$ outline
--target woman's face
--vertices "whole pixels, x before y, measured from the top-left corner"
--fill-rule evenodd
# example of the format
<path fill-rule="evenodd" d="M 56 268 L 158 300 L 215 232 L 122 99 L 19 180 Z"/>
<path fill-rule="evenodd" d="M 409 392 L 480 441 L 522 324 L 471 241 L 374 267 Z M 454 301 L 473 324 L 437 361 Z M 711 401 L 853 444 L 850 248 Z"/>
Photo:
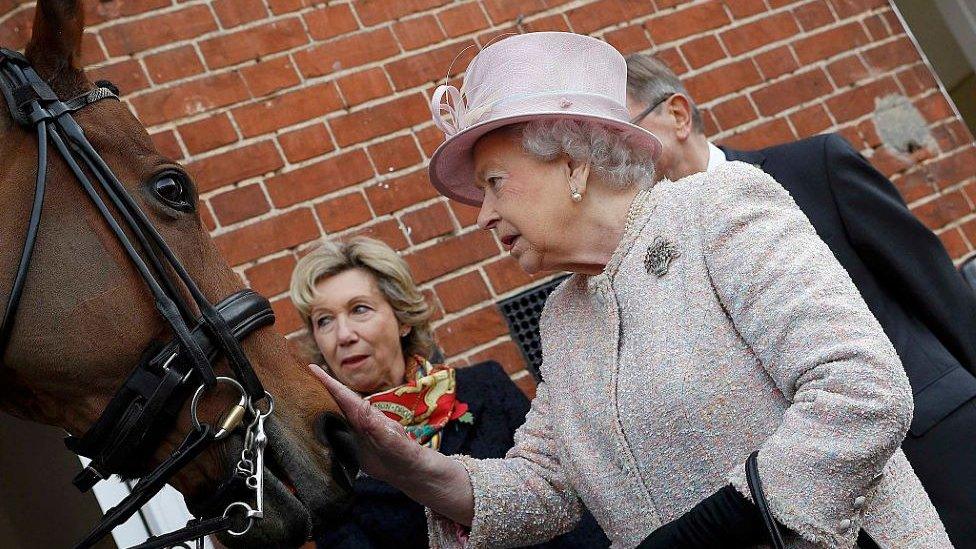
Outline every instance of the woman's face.
<path fill-rule="evenodd" d="M 572 169 L 568 160 L 559 159 L 547 162 L 525 152 L 517 139 L 504 132 L 494 132 L 483 137 L 477 142 L 473 150 L 477 185 L 484 190 L 485 196 L 478 218 L 479 225 L 482 229 L 495 231 L 504 248 L 516 258 L 524 272 L 533 273 L 545 270 L 565 269 L 572 261 L 574 240 L 570 234 L 573 220 L 573 207 L 570 176 Z"/>
<path fill-rule="evenodd" d="M 309 312 L 315 342 L 335 378 L 358 393 L 369 394 L 401 385 L 405 380 L 405 363 L 400 338 L 410 332 L 408 328 L 400 325 L 391 306 L 379 288 L 374 275 L 361 269 L 351 269 L 320 280 L 315 287 L 315 296 Z"/>

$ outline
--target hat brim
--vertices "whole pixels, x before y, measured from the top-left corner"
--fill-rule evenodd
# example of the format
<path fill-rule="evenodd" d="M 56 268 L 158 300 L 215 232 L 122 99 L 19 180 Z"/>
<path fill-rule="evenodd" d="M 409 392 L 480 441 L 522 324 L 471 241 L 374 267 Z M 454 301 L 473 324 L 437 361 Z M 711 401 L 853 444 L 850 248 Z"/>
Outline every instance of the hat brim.
<path fill-rule="evenodd" d="M 452 136 L 437 148 L 431 158 L 428 170 L 431 182 L 440 194 L 467 205 L 480 206 L 484 198 L 484 192 L 476 186 L 472 149 L 479 138 L 496 129 L 509 125 L 539 119 L 549 119 L 568 118 L 596 122 L 626 134 L 629 142 L 634 145 L 649 150 L 653 160 L 658 160 L 662 150 L 662 144 L 654 134 L 640 127 L 627 122 L 602 116 L 560 112 L 537 112 L 493 119 L 471 126 Z"/>

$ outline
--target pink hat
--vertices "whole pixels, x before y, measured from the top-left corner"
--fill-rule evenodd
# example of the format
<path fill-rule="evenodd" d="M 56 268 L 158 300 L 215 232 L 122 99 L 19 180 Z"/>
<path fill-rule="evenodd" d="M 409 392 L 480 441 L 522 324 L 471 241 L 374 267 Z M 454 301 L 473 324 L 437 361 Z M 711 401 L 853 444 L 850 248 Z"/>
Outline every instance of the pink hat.
<path fill-rule="evenodd" d="M 570 118 L 594 121 L 621 131 L 636 147 L 646 147 L 656 161 L 663 145 L 652 133 L 630 123 L 626 103 L 626 64 L 622 55 L 607 43 L 584 35 L 560 32 L 537 32 L 513 36 L 492 44 L 477 55 L 468 67 L 461 90 L 449 85 L 440 85 L 432 95 L 431 109 L 434 122 L 448 137 L 432 156 L 429 167 L 430 180 L 440 193 L 459 202 L 477 206 L 483 201 L 483 193 L 475 184 L 472 148 L 481 136 L 502 126 L 542 118 Z"/>

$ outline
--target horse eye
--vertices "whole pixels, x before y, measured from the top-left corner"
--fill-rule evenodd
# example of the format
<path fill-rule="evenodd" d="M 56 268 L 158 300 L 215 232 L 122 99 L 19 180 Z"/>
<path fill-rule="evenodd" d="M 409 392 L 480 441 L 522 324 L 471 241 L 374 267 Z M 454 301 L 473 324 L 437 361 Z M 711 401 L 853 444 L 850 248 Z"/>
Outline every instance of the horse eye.
<path fill-rule="evenodd" d="M 174 174 L 167 174 L 155 180 L 152 185 L 152 189 L 155 195 L 167 205 L 175 209 L 188 212 L 193 210 L 190 194 L 187 183 Z"/>

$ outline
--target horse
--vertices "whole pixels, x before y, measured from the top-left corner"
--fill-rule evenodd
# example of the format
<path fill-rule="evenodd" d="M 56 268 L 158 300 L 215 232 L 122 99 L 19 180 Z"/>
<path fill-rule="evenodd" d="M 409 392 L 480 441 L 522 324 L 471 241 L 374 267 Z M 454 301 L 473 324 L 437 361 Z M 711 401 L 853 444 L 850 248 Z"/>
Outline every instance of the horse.
<path fill-rule="evenodd" d="M 0 356 L 0 410 L 15 416 L 61 428 L 77 440 L 95 424 L 135 366 L 146 361 L 145 349 L 158 349 L 173 336 L 172 323 L 164 321 L 136 263 L 120 243 L 120 238 L 79 183 L 77 173 L 61 154 L 52 154 L 38 167 L 39 141 L 33 130 L 19 124 L 0 107 L 0 201 L 6 210 L 0 219 L 0 306 L 10 303 L 31 216 L 37 170 L 46 168 L 46 196 L 7 345 Z M 348 434 L 332 398 L 272 327 L 260 326 L 239 345 L 270 398 L 278 398 L 270 417 L 270 402 L 258 406 L 215 379 L 234 378 L 231 360 L 214 361 L 209 384 L 201 382 L 208 367 L 198 365 L 185 376 L 201 383 L 192 405 L 184 400 L 173 411 L 173 420 L 158 436 L 158 444 L 115 471 L 127 477 L 146 477 L 154 467 L 188 458 L 184 451 L 188 435 L 229 409 L 230 415 L 213 424 L 224 437 L 202 450 L 167 480 L 183 494 L 194 515 L 234 514 L 241 494 L 241 487 L 226 490 L 228 477 L 247 461 L 265 499 L 260 521 L 238 516 L 235 523 L 250 523 L 245 534 L 217 533 L 220 541 L 230 547 L 259 546 L 292 547 L 301 545 L 347 504 L 357 467 Z M 241 281 L 221 258 L 199 216 L 194 184 L 182 166 L 158 153 L 145 129 L 120 100 L 97 100 L 72 114 L 85 136 L 178 261 L 163 268 L 168 276 L 181 267 L 210 304 L 244 289 Z M 92 84 L 79 63 L 84 20 L 80 0 L 39 0 L 24 57 L 58 98 L 114 95 L 109 84 Z M 256 468 L 240 454 L 267 436 L 267 459 Z M 108 210 L 117 220 L 125 216 L 117 203 L 109 203 Z M 169 346 L 182 352 L 191 347 L 184 337 Z M 185 299 L 189 291 L 184 281 L 174 292 Z M 203 314 L 199 304 L 182 313 Z M 259 310 L 271 311 L 258 299 Z M 122 231 L 132 237 L 131 226 Z"/>

